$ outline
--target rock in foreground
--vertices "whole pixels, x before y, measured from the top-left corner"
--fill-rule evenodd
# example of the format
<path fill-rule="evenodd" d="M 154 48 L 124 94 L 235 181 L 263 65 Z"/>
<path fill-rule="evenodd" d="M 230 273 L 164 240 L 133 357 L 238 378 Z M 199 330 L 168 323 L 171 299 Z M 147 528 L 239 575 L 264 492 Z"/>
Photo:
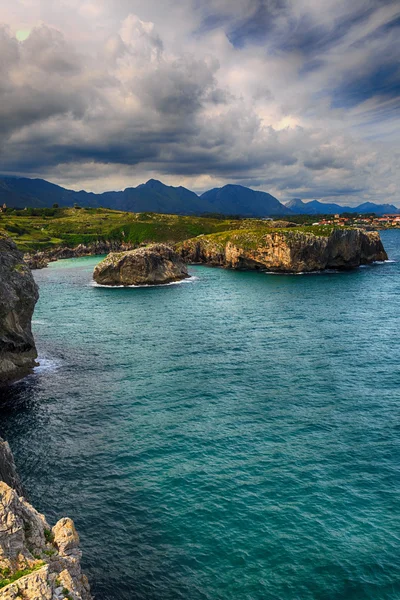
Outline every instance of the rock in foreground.
<path fill-rule="evenodd" d="M 276 272 L 293 273 L 319 271 L 326 269 L 349 269 L 376 261 L 388 260 L 378 232 L 369 232 L 359 229 L 330 229 L 305 227 L 276 230 L 240 230 L 197 237 L 181 243 L 177 249 L 185 261 L 193 263 L 202 263 L 236 269 L 257 269 Z"/>
<path fill-rule="evenodd" d="M 179 281 L 189 277 L 186 266 L 180 256 L 169 247 L 162 244 L 154 244 L 149 246 L 125 252 L 111 253 L 94 268 L 93 278 L 99 284 L 113 286 L 148 285 L 159 285 Z"/>
<path fill-rule="evenodd" d="M 0 383 L 9 380 L 16 379 L 25 375 L 35 366 L 37 354 L 31 330 L 31 319 L 38 296 L 38 290 L 31 273 L 23 258 L 13 241 L 6 237 L 0 236 L 0 370 Z"/>
<path fill-rule="evenodd" d="M 44 516 L 39 513 L 21 496 L 4 482 L 0 482 L 0 600 L 15 600 L 19 599 L 30 600 L 91 600 L 89 584 L 86 576 L 82 574 L 80 564 L 81 553 L 79 549 L 79 538 L 72 521 L 66 518 L 62 519 L 51 529 Z"/>
<path fill-rule="evenodd" d="M 23 490 L 16 470 L 13 456 L 8 443 L 0 439 L 0 600 L 91 600 L 90 588 L 86 576 L 82 574 L 80 565 L 81 553 L 79 549 L 79 537 L 71 519 L 63 518 L 51 529 L 44 516 L 36 511 L 23 496 Z"/>

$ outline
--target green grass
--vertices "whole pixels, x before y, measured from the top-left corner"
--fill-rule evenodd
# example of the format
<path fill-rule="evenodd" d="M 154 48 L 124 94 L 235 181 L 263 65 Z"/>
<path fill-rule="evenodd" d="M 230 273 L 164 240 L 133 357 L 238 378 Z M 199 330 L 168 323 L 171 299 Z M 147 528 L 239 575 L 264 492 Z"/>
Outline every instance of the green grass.
<path fill-rule="evenodd" d="M 64 587 L 63 588 L 62 592 L 65 598 L 67 598 L 67 600 L 73 600 L 71 595 L 68 589 Z"/>
<path fill-rule="evenodd" d="M 53 543 L 54 539 L 54 535 L 52 531 L 48 529 L 44 529 L 44 536 L 47 543 Z"/>
<path fill-rule="evenodd" d="M 176 242 L 196 236 L 202 233 L 212 233 L 229 229 L 236 229 L 241 222 L 237 221 L 145 213 L 129 213 L 104 209 L 68 209 L 56 209 L 53 217 L 44 214 L 28 215 L 23 211 L 13 212 L 0 215 L 0 232 L 10 236 L 21 250 L 25 252 L 33 252 L 62 246 L 75 247 L 81 244 L 87 244 L 99 241 L 126 241 L 135 245 L 150 242 Z"/>
<path fill-rule="evenodd" d="M 16 581 L 21 578 L 34 572 L 40 569 L 46 562 L 42 561 L 31 568 L 18 570 L 11 574 L 9 569 L 3 569 L 0 573 L 0 589 Z"/>
<path fill-rule="evenodd" d="M 311 234 L 318 237 L 326 237 L 330 235 L 336 227 L 332 226 L 304 226 L 285 228 L 277 228 L 269 227 L 264 223 L 264 227 L 242 229 L 226 231 L 218 233 L 206 235 L 202 238 L 206 242 L 215 246 L 218 250 L 222 251 L 228 242 L 248 250 L 253 250 L 262 245 L 267 235 L 272 235 L 277 234 L 287 236 Z M 247 226 L 250 224 L 247 221 Z"/>
<path fill-rule="evenodd" d="M 270 228 L 267 221 L 260 219 L 228 219 L 184 216 L 147 213 L 133 213 L 103 209 L 87 208 L 83 209 L 65 208 L 62 209 L 32 209 L 28 211 L 12 211 L 0 215 L 0 233 L 10 235 L 22 252 L 35 252 L 65 246 L 73 248 L 81 244 L 85 245 L 99 241 L 108 241 L 127 242 L 136 245 L 154 242 L 177 243 L 201 235 L 216 234 L 215 242 L 222 243 L 234 236 L 238 243 L 242 241 L 251 246 L 258 243 L 266 233 L 278 232 L 308 232 L 317 235 L 329 235 L 334 226 L 313 226 L 301 225 L 287 229 Z"/>

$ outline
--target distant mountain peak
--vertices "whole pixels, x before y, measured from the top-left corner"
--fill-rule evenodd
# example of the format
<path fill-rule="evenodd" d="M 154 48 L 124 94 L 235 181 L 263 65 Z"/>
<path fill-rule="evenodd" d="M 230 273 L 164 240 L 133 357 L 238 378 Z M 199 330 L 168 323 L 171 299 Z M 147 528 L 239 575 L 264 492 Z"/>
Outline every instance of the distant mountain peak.
<path fill-rule="evenodd" d="M 141 184 L 138 187 L 144 186 L 154 188 L 159 188 L 168 187 L 160 181 L 156 179 L 152 178 L 145 182 L 147 183 Z"/>
<path fill-rule="evenodd" d="M 302 207 L 306 206 L 306 203 L 302 200 L 299 198 L 295 198 L 285 203 L 286 207 L 290 208 L 291 209 L 298 207 Z"/>
<path fill-rule="evenodd" d="M 369 213 L 383 214 L 387 213 L 400 214 L 400 209 L 394 205 L 386 204 L 378 204 L 370 202 L 366 202 L 354 207 L 344 206 L 334 203 L 326 203 L 316 200 L 305 202 L 298 198 L 296 198 L 286 203 L 286 207 L 290 208 L 294 212 L 301 214 L 317 215 L 318 214 L 340 214 L 345 212 L 354 213 Z"/>
<path fill-rule="evenodd" d="M 5 203 L 10 207 L 22 208 L 27 207 L 51 207 L 56 203 L 61 207 L 72 206 L 76 203 L 84 207 L 103 207 L 134 212 L 155 212 L 167 214 L 198 215 L 206 213 L 217 213 L 227 215 L 239 215 L 245 217 L 263 217 L 296 214 L 334 214 L 344 212 L 376 212 L 377 214 L 394 213 L 400 214 L 400 209 L 390 204 L 379 205 L 367 202 L 357 207 L 346 207 L 335 204 L 326 204 L 316 200 L 305 202 L 296 197 L 285 205 L 281 204 L 278 199 L 266 192 L 256 190 L 237 184 L 230 184 L 204 192 L 201 196 L 182 186 L 177 187 L 169 186 L 154 178 L 136 187 L 129 187 L 122 191 L 112 191 L 99 194 L 67 189 L 40 178 L 12 177 L 0 176 L 0 205 Z"/>

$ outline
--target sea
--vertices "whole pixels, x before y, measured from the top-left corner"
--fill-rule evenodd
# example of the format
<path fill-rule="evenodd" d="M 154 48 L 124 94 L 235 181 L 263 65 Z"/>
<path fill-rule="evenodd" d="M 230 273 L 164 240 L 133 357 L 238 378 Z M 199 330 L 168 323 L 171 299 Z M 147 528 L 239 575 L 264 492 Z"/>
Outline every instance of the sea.
<path fill-rule="evenodd" d="M 83 569 L 89 578 L 96 600 L 400 600 L 400 229 L 381 232 L 390 260 L 350 271 L 293 275 L 241 272 L 203 266 L 190 267 L 191 278 L 172 286 L 109 289 L 93 285 L 92 272 L 100 256 L 59 261 L 34 274 L 41 292 L 32 323 L 41 362 L 32 375 L 0 392 L 0 435 L 9 441 L 29 500 L 54 524 L 61 516 L 73 517 L 81 539 Z"/>

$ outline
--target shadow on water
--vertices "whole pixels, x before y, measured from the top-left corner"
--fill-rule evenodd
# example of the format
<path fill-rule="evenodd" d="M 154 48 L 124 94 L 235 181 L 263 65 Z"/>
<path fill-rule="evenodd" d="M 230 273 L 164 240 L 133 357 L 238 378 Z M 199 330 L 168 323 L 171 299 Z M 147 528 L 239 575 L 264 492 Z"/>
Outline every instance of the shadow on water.
<path fill-rule="evenodd" d="M 0 423 L 2 427 L 12 418 L 20 414 L 28 413 L 33 416 L 35 412 L 41 407 L 36 392 L 40 384 L 35 375 L 32 374 L 20 381 L 0 387 Z"/>

